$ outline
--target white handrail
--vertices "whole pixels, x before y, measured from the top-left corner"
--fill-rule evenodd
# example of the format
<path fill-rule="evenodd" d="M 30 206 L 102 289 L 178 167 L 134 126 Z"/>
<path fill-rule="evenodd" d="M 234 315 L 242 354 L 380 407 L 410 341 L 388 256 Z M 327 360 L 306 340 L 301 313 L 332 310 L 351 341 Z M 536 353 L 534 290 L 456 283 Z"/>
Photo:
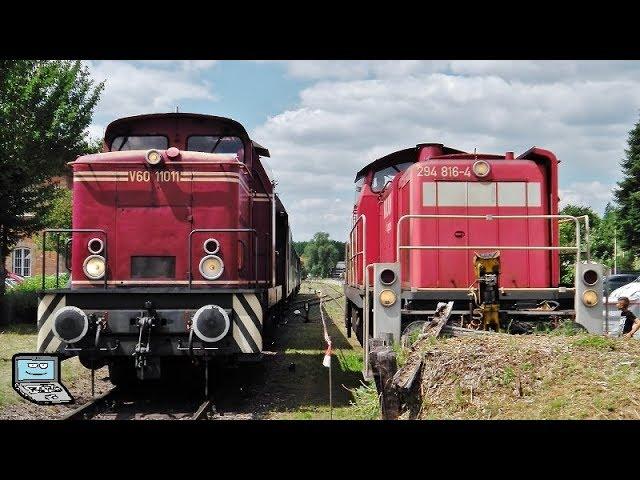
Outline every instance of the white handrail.
<path fill-rule="evenodd" d="M 349 266 L 351 271 L 350 280 L 353 280 L 353 275 L 355 270 L 351 270 L 352 269 L 356 268 L 352 264 L 357 257 L 361 255 L 363 256 L 363 261 L 362 259 L 363 267 L 362 272 L 364 281 L 366 270 L 366 216 L 362 213 L 354 223 L 349 233 L 350 256 L 348 257 Z M 362 222 L 362 251 L 357 251 L 358 247 L 358 232 L 357 227 L 360 222 Z M 354 233 L 355 235 L 355 246 L 354 243 Z M 355 249 L 356 253 L 352 253 Z M 347 283 L 350 284 L 349 280 Z"/>
<path fill-rule="evenodd" d="M 400 250 L 423 249 L 444 249 L 456 250 L 485 249 L 524 250 L 567 250 L 576 252 L 578 261 L 580 260 L 580 231 L 578 218 L 568 215 L 457 215 L 419 214 L 403 215 L 398 221 L 396 234 L 397 242 L 396 261 L 400 262 Z M 488 221 L 506 219 L 546 219 L 550 220 L 557 219 L 564 219 L 574 221 L 576 230 L 576 247 L 531 246 L 469 246 L 419 245 L 402 245 L 400 240 L 401 238 L 401 226 L 403 222 L 409 219 L 475 219 Z"/>

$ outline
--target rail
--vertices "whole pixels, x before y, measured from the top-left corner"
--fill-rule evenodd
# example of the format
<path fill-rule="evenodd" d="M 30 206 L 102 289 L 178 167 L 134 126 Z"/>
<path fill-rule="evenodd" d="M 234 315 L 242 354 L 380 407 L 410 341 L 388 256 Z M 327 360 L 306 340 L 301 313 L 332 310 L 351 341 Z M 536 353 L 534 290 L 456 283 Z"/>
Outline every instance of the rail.
<path fill-rule="evenodd" d="M 104 288 L 107 289 L 107 271 L 106 266 L 108 266 L 108 253 L 107 236 L 105 231 L 101 229 L 67 229 L 59 228 L 57 229 L 47 229 L 43 230 L 42 235 L 42 290 L 45 290 L 46 255 L 46 238 L 47 234 L 55 233 L 58 234 L 56 238 L 56 289 L 59 288 L 59 280 L 60 236 L 61 233 L 100 233 L 104 238 L 104 248 L 103 246 L 105 263 L 104 284 Z M 69 244 L 67 241 L 67 249 Z"/>
<path fill-rule="evenodd" d="M 365 282 L 365 295 L 363 305 L 363 336 L 362 334 L 363 342 L 363 350 L 364 354 L 363 363 L 363 375 L 367 378 L 369 371 L 369 315 L 370 311 L 369 300 L 369 270 L 374 267 L 374 264 L 370 264 L 365 267 L 365 274 L 363 278 Z"/>
<path fill-rule="evenodd" d="M 579 216 L 575 217 L 578 221 L 583 220 L 585 224 L 585 252 L 587 257 L 587 261 L 591 261 L 590 238 L 589 236 L 590 232 L 590 226 L 589 219 L 588 215 Z M 561 219 L 558 223 L 565 223 L 572 220 L 565 219 Z"/>
<path fill-rule="evenodd" d="M 480 249 L 519 250 L 545 250 L 572 251 L 576 253 L 578 262 L 580 259 L 580 228 L 578 218 L 568 215 L 460 215 L 412 214 L 402 216 L 398 221 L 396 229 L 397 240 L 396 261 L 399 262 L 401 250 L 476 250 Z M 530 246 L 526 245 L 518 246 L 469 245 L 463 246 L 429 245 L 402 245 L 401 240 L 401 227 L 403 222 L 412 219 L 470 219 L 490 221 L 497 220 L 530 219 L 565 220 L 574 222 L 576 230 L 576 247 Z"/>
<path fill-rule="evenodd" d="M 215 229 L 195 229 L 190 232 L 188 239 L 188 262 L 189 267 L 188 274 L 188 286 L 191 290 L 193 280 L 192 269 L 192 242 L 193 234 L 198 233 L 253 233 L 254 237 L 254 255 L 255 259 L 254 274 L 254 280 L 255 288 L 258 288 L 259 283 L 258 280 L 258 235 L 256 230 L 246 228 L 240 229 L 219 228 Z"/>

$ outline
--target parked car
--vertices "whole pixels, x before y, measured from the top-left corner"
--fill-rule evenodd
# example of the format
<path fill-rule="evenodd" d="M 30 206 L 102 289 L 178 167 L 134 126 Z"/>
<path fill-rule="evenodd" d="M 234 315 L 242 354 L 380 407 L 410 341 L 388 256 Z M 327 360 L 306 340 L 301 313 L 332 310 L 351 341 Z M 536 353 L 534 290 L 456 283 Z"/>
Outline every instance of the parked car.
<path fill-rule="evenodd" d="M 621 315 L 617 308 L 617 301 L 619 297 L 628 297 L 630 302 L 629 309 L 632 312 L 638 317 L 640 317 L 640 278 L 636 277 L 636 279 L 614 290 L 609 294 L 607 303 L 603 312 L 603 317 L 605 321 L 606 330 L 613 336 L 619 336 L 621 327 L 620 321 Z M 640 340 L 640 329 L 633 337 Z"/>
<path fill-rule="evenodd" d="M 640 273 L 623 273 L 617 274 L 610 275 L 604 278 L 603 282 L 604 286 L 604 290 L 605 296 L 617 289 L 634 281 L 640 277 Z"/>

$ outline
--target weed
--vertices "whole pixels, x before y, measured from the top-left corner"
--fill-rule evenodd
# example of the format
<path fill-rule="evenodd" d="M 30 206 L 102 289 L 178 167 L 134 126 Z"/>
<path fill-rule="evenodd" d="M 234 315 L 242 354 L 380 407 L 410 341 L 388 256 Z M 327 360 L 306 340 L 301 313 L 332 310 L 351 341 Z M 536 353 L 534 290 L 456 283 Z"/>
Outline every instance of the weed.
<path fill-rule="evenodd" d="M 581 336 L 573 341 L 572 345 L 576 346 L 583 347 L 593 348 L 598 350 L 609 351 L 615 350 L 615 341 L 611 339 L 602 336 L 594 335 L 586 334 L 588 335 Z"/>
<path fill-rule="evenodd" d="M 505 386 L 510 384 L 516 377 L 516 376 L 515 372 L 511 366 L 507 366 L 503 371 L 503 372 L 500 378 L 500 384 Z"/>
<path fill-rule="evenodd" d="M 380 409 L 380 405 L 377 390 L 373 382 L 365 383 L 361 382 L 361 386 L 350 390 L 354 397 L 353 401 L 350 401 L 352 414 L 353 418 L 368 420 L 379 419 L 381 414 Z"/>
<path fill-rule="evenodd" d="M 362 353 L 351 350 L 346 350 L 338 349 L 336 355 L 339 362 L 340 368 L 342 371 L 359 372 L 363 371 L 363 362 Z"/>

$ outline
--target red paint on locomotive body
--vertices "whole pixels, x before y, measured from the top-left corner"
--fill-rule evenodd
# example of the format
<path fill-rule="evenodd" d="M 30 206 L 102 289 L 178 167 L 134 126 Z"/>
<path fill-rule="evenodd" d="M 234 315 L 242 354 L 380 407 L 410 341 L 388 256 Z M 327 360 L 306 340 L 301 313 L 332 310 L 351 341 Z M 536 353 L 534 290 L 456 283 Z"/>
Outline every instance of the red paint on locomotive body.
<path fill-rule="evenodd" d="M 366 264 L 397 261 L 397 227 L 400 217 L 407 215 L 558 215 L 557 159 L 550 151 L 534 148 L 514 159 L 512 155 L 469 154 L 435 144 L 425 144 L 389 155 L 364 168 L 357 176 L 363 179 L 362 191 L 354 209 L 356 219 L 361 214 L 366 215 Z M 469 246 L 558 246 L 558 222 L 540 219 L 503 219 L 490 221 L 464 218 L 414 218 L 403 221 L 401 227 L 401 245 L 442 247 Z M 474 250 L 450 249 L 401 250 L 400 257 L 403 289 L 468 289 L 475 279 L 472 262 Z M 557 251 L 539 250 L 502 250 L 500 285 L 506 288 L 545 288 L 559 286 L 559 255 Z M 491 167 L 487 176 L 481 178 L 473 172 L 476 161 L 484 161 Z M 361 262 L 353 269 L 352 284 L 363 285 L 362 266 Z M 393 164 L 399 172 L 387 179 L 380 173 Z M 378 181 L 378 192 L 372 191 Z"/>
<path fill-rule="evenodd" d="M 267 151 L 250 140 L 243 127 L 231 120 L 218 117 L 186 114 L 141 115 L 115 121 L 106 129 L 103 153 L 79 157 L 72 165 L 74 174 L 73 229 L 100 229 L 106 231 L 108 251 L 106 272 L 108 284 L 119 286 L 187 285 L 190 270 L 194 288 L 253 286 L 256 279 L 262 287 L 271 282 L 271 212 L 272 186 L 260 162 L 258 151 Z M 83 270 L 83 262 L 90 253 L 86 247 L 89 240 L 100 235 L 89 233 L 73 233 L 72 286 L 76 288 L 102 287 L 104 280 L 90 280 Z M 147 137 L 154 136 L 167 138 L 163 148 L 155 148 L 163 158 L 158 165 L 150 165 L 145 156 L 149 150 L 110 151 L 115 144 L 136 136 Z M 225 263 L 222 275 L 214 280 L 206 280 L 199 270 L 200 261 L 206 255 L 203 244 L 209 237 L 219 241 L 217 256 Z M 188 150 L 190 138 L 207 136 L 237 138 L 233 152 L 215 153 Z M 189 264 L 188 238 L 192 229 L 256 229 L 258 239 L 258 271 L 256 276 L 255 237 L 251 232 L 194 233 L 192 237 L 192 258 Z M 137 270 L 133 263 L 142 257 L 143 262 L 162 256 L 170 266 L 156 274 Z"/>

